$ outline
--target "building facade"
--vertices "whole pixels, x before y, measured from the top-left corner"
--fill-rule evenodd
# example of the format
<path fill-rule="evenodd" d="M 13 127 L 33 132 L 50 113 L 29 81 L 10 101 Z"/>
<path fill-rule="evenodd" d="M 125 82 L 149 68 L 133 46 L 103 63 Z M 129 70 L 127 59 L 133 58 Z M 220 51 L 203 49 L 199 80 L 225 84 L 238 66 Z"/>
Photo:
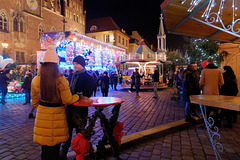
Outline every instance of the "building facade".
<path fill-rule="evenodd" d="M 83 10 L 83 0 L 10 0 L 1 0 L 0 7 L 0 43 L 6 42 L 9 46 L 5 48 L 0 44 L 0 51 L 1 55 L 5 55 L 11 58 L 18 63 L 27 63 L 31 58 L 35 63 L 36 59 L 36 51 L 40 50 L 41 47 L 40 40 L 39 41 L 42 32 L 68 31 L 72 30 L 78 32 L 85 35 L 85 22 L 86 16 Z"/>
<path fill-rule="evenodd" d="M 118 26 L 111 17 L 105 17 L 101 18 L 97 18 L 91 19 L 87 21 L 86 31 L 86 35 L 90 37 L 116 46 L 122 48 L 126 50 L 126 54 L 130 53 L 129 52 L 129 39 L 130 39 L 129 35 L 126 34 L 125 31 Z"/>

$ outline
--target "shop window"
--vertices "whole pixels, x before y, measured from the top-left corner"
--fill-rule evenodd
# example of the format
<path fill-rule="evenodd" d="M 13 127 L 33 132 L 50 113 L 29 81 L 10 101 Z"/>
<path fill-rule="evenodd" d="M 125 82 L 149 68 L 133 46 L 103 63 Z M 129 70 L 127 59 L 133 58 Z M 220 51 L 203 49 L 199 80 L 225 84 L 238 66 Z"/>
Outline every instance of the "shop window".
<path fill-rule="evenodd" d="M 39 40 L 41 37 L 41 33 L 44 32 L 44 24 L 42 23 L 40 23 L 39 28 Z"/>
<path fill-rule="evenodd" d="M 110 35 L 105 35 L 105 42 L 108 43 L 110 42 Z"/>
<path fill-rule="evenodd" d="M 16 51 L 16 61 L 19 63 L 25 63 L 25 52 Z"/>
<path fill-rule="evenodd" d="M 20 20 L 20 32 L 23 32 L 23 22 L 24 21 Z"/>
<path fill-rule="evenodd" d="M 71 0 L 67 0 L 67 5 L 69 8 L 69 1 Z"/>
<path fill-rule="evenodd" d="M 80 24 L 82 24 L 82 17 L 80 15 Z"/>
<path fill-rule="evenodd" d="M 17 18 L 14 18 L 13 23 L 13 29 L 14 31 L 18 31 L 18 23 Z"/>
<path fill-rule="evenodd" d="M 1 12 L 0 13 L 0 31 L 7 31 L 7 17 L 5 12 L 3 11 Z"/>

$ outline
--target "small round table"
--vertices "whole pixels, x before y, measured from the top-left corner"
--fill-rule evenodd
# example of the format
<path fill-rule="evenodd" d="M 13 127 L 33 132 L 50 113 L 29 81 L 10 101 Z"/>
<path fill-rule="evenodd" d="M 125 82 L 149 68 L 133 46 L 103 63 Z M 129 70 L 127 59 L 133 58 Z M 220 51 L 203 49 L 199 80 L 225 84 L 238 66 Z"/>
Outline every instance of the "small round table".
<path fill-rule="evenodd" d="M 117 142 L 113 135 L 113 130 L 116 124 L 118 118 L 121 105 L 125 100 L 120 98 L 114 97 L 91 97 L 92 102 L 88 102 L 81 100 L 74 103 L 73 104 L 74 106 L 87 107 L 95 107 L 96 110 L 91 119 L 89 117 L 89 125 L 83 132 L 84 137 L 90 140 L 91 136 L 94 133 L 93 128 L 94 128 L 97 117 L 101 118 L 100 119 L 101 126 L 103 127 L 103 132 L 104 134 L 101 140 L 98 141 L 97 148 L 96 156 L 97 159 L 104 158 L 105 156 L 105 149 L 106 151 L 105 145 L 109 144 L 111 147 L 115 157 L 119 158 L 120 152 L 120 147 Z M 108 120 L 106 117 L 102 112 L 104 108 L 105 108 L 111 105 L 115 105 L 113 109 L 112 110 L 112 115 Z"/>
<path fill-rule="evenodd" d="M 88 107 L 93 106 L 91 107 L 96 107 L 101 108 L 106 107 L 112 105 L 122 104 L 125 100 L 120 98 L 114 97 L 92 97 L 89 99 L 94 100 L 92 102 L 88 102 L 82 101 L 81 100 L 74 103 L 72 104 L 75 106 Z"/>

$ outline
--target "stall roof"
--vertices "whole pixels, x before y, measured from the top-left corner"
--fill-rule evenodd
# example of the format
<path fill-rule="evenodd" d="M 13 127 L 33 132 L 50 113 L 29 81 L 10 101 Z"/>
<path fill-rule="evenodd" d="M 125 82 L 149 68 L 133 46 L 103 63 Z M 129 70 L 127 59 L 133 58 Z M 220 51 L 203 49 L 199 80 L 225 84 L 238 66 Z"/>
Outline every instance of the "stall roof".
<path fill-rule="evenodd" d="M 146 45 L 144 41 L 142 41 L 130 54 L 138 53 L 139 54 L 150 53 L 155 54 L 155 52 L 154 52 Z"/>
<path fill-rule="evenodd" d="M 81 34 L 73 31 L 66 31 L 64 32 L 45 32 L 41 34 L 41 45 L 42 43 L 41 49 L 43 50 L 47 48 L 46 46 L 48 46 L 50 44 L 55 46 L 56 47 L 60 44 L 65 40 L 76 41 L 80 42 L 82 39 L 89 40 L 91 42 L 93 42 L 107 47 L 123 51 L 125 52 L 125 49 L 109 44 L 95 39 Z M 49 44 L 47 44 L 44 43 L 44 40 L 49 37 Z"/>
<path fill-rule="evenodd" d="M 239 33 L 234 32 L 230 29 L 227 30 L 223 28 L 231 24 L 234 16 L 235 20 L 235 24 L 233 31 L 239 31 L 239 25 L 236 21 L 240 17 L 239 10 L 240 9 L 236 9 L 233 13 L 232 2 L 234 1 L 226 0 L 224 1 L 224 5 L 222 9 L 222 13 L 218 14 L 211 14 L 214 15 L 219 15 L 219 18 L 221 18 L 223 23 L 218 22 L 214 21 L 212 23 L 208 23 L 202 15 L 208 6 L 211 1 L 209 0 L 200 0 L 198 5 L 196 5 L 192 12 L 188 12 L 189 7 L 192 0 L 170 0 L 166 0 L 161 4 L 161 8 L 163 12 L 165 20 L 165 26 L 167 27 L 168 33 L 178 34 L 210 39 L 228 42 L 236 43 L 240 43 L 240 37 Z M 214 3 L 214 7 L 212 8 L 210 13 L 218 13 L 220 4 L 223 2 L 219 0 Z M 183 1 L 186 2 L 182 5 Z M 210 19 L 213 20 L 215 19 Z"/>

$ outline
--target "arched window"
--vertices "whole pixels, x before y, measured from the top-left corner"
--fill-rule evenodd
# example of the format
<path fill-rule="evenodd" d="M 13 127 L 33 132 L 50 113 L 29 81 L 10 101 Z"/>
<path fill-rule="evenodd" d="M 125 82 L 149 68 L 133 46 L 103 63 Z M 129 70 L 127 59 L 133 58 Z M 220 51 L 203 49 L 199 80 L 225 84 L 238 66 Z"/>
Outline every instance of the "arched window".
<path fill-rule="evenodd" d="M 41 37 L 41 33 L 44 32 L 44 24 L 42 23 L 40 23 L 39 28 L 39 40 Z"/>
<path fill-rule="evenodd" d="M 13 23 L 13 29 L 14 31 L 18 31 L 18 23 L 17 18 L 14 18 Z"/>
<path fill-rule="evenodd" d="M 20 32 L 23 32 L 23 22 L 24 21 L 20 20 Z"/>
<path fill-rule="evenodd" d="M 3 11 L 1 11 L 0 14 L 0 31 L 7 31 L 7 17 L 5 12 Z"/>
<path fill-rule="evenodd" d="M 95 31 L 99 28 L 95 25 L 93 25 L 90 29 L 90 31 Z"/>

